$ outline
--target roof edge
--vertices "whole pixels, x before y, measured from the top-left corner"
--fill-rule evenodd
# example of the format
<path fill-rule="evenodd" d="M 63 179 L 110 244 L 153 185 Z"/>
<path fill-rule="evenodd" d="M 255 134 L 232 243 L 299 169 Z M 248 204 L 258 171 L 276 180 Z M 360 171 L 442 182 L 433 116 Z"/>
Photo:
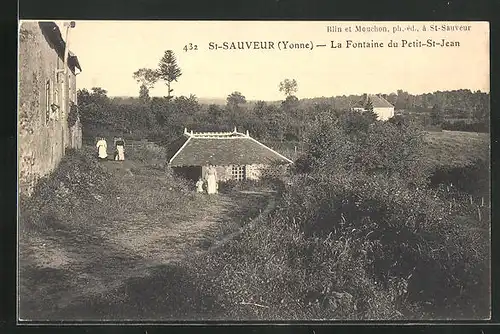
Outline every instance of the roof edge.
<path fill-rule="evenodd" d="M 168 164 L 170 165 L 172 162 L 177 156 L 185 147 L 191 139 L 193 137 L 188 137 L 188 138 L 185 142 L 179 149 L 172 157 L 169 161 Z"/>
<path fill-rule="evenodd" d="M 281 154 L 270 148 L 264 144 L 255 139 L 251 137 L 247 137 L 247 139 L 250 139 L 260 145 L 269 150 L 275 154 L 279 156 L 290 163 L 292 163 L 294 162 L 290 159 Z"/>

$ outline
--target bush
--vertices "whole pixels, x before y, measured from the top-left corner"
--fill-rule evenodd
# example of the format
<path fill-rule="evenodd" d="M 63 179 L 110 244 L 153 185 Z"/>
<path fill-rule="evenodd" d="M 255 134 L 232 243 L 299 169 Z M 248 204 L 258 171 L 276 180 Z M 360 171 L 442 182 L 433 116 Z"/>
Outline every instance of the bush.
<path fill-rule="evenodd" d="M 204 270 L 197 271 L 203 288 L 220 297 L 218 302 L 227 307 L 227 318 L 242 320 L 285 320 L 395 318 L 400 316 L 392 306 L 391 297 L 383 289 L 379 289 L 367 275 L 358 258 L 353 259 L 357 253 L 355 244 L 351 244 L 349 240 L 323 240 L 306 238 L 292 222 L 284 222 L 275 217 L 267 223 L 263 223 L 246 232 L 237 239 L 203 258 L 203 265 L 196 266 Z"/>
<path fill-rule="evenodd" d="M 423 131 L 409 124 L 393 124 L 389 122 L 371 121 L 371 118 L 365 119 L 363 114 L 356 115 L 349 112 L 337 119 L 333 118 L 321 119 L 309 133 L 306 140 L 307 145 L 306 156 L 301 162 L 301 167 L 325 174 L 333 174 L 339 171 L 347 171 L 373 174 L 398 175 L 414 185 L 420 185 L 426 183 L 429 172 L 422 163 L 421 157 L 424 149 Z"/>
<path fill-rule="evenodd" d="M 140 161 L 143 162 L 147 162 L 148 164 L 163 168 L 165 168 L 167 163 L 167 153 L 165 148 L 150 142 L 143 143 L 129 146 L 126 146 L 126 150 L 125 154 L 127 159 Z"/>
<path fill-rule="evenodd" d="M 217 287 L 222 303 L 231 305 L 232 315 L 255 319 L 349 319 L 446 318 L 485 318 L 489 311 L 489 263 L 488 232 L 489 216 L 481 225 L 473 214 L 474 206 L 468 206 L 427 187 L 429 173 L 420 164 L 423 145 L 422 133 L 411 125 L 373 122 L 358 127 L 348 120 L 344 123 L 334 116 L 319 121 L 308 137 L 307 148 L 299 174 L 269 178 L 282 185 L 280 203 L 271 217 L 210 257 L 203 281 Z"/>
<path fill-rule="evenodd" d="M 490 132 L 490 128 L 488 122 L 474 122 L 472 123 L 461 120 L 462 121 L 451 122 L 447 122 L 445 121 L 442 125 L 442 130 L 456 131 L 473 132 L 488 133 Z"/>
<path fill-rule="evenodd" d="M 66 154 L 54 172 L 39 181 L 31 197 L 20 199 L 20 219 L 19 226 L 22 231 L 42 230 L 51 224 L 64 219 L 78 206 L 85 206 L 88 201 L 105 200 L 108 195 L 114 193 L 109 183 L 110 174 L 96 161 L 92 150 L 67 150 Z M 73 222 L 65 222 L 70 224 Z"/>
<path fill-rule="evenodd" d="M 487 230 L 479 232 L 464 227 L 446 210 L 447 204 L 436 198 L 427 190 L 408 191 L 404 183 L 395 178 L 377 177 L 362 177 L 344 174 L 336 176 L 315 178 L 307 177 L 298 180 L 286 194 L 278 214 L 281 219 L 296 226 L 309 239 L 352 240 L 358 253 L 349 260 L 359 263 L 359 254 L 365 256 L 365 269 L 371 278 L 386 289 L 390 289 L 390 282 L 396 279 L 408 285 L 405 296 L 410 304 L 399 310 L 411 309 L 418 303 L 423 310 L 435 313 L 446 309 L 448 315 L 479 316 L 484 316 L 487 311 L 486 303 L 474 310 L 478 305 L 478 296 L 486 296 L 488 287 L 487 276 L 488 247 L 483 243 L 487 238 Z M 436 280 L 429 284 L 429 276 Z"/>

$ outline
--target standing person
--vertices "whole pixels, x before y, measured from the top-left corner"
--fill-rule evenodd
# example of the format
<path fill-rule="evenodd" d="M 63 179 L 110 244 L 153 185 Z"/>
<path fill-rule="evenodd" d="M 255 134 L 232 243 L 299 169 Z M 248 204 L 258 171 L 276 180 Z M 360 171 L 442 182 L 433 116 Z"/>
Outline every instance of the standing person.
<path fill-rule="evenodd" d="M 199 193 L 203 193 L 203 187 L 204 183 L 201 177 L 200 177 L 196 183 L 197 191 Z"/>
<path fill-rule="evenodd" d="M 209 194 L 213 194 L 217 193 L 217 176 L 215 167 L 211 165 L 209 165 L 207 172 L 207 193 Z"/>
<path fill-rule="evenodd" d="M 108 154 L 107 153 L 107 144 L 106 140 L 102 137 L 101 136 L 97 142 L 96 146 L 98 150 L 98 156 L 100 160 L 103 160 L 107 159 Z"/>
<path fill-rule="evenodd" d="M 115 160 L 124 161 L 124 140 L 120 138 L 118 138 L 115 143 L 116 151 L 116 153 Z"/>

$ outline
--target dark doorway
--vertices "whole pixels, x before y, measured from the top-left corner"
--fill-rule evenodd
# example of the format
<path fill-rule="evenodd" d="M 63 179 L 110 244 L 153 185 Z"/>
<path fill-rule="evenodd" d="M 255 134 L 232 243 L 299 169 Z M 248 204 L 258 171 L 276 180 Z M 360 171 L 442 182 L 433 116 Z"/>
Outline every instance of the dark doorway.
<path fill-rule="evenodd" d="M 174 167 L 173 169 L 175 174 L 180 176 L 189 180 L 197 181 L 202 175 L 202 167 L 200 166 L 191 166 L 187 167 Z"/>

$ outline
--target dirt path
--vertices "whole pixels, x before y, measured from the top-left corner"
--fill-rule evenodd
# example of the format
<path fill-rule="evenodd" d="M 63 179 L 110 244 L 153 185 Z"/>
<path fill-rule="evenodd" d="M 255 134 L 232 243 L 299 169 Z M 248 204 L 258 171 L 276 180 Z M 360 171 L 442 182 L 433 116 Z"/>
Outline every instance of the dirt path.
<path fill-rule="evenodd" d="M 22 277 L 26 277 L 22 291 L 24 301 L 21 305 L 21 318 L 26 319 L 52 319 L 79 304 L 95 299 L 116 301 L 120 299 L 116 291 L 131 279 L 147 279 L 158 267 L 182 262 L 185 257 L 205 252 L 235 231 L 264 208 L 272 194 L 258 192 L 211 196 L 180 190 L 166 177 L 164 171 L 154 169 L 136 161 L 104 161 L 103 165 L 112 175 L 111 182 L 114 186 L 113 201 L 108 203 L 96 194 L 93 205 L 69 218 L 74 219 L 88 212 L 89 218 L 82 217 L 82 223 L 74 227 L 62 226 L 53 226 L 53 230 L 28 240 L 29 256 L 24 258 Z M 103 213 L 96 219 L 95 212 L 99 210 Z M 95 213 L 90 219 L 90 212 Z"/>

